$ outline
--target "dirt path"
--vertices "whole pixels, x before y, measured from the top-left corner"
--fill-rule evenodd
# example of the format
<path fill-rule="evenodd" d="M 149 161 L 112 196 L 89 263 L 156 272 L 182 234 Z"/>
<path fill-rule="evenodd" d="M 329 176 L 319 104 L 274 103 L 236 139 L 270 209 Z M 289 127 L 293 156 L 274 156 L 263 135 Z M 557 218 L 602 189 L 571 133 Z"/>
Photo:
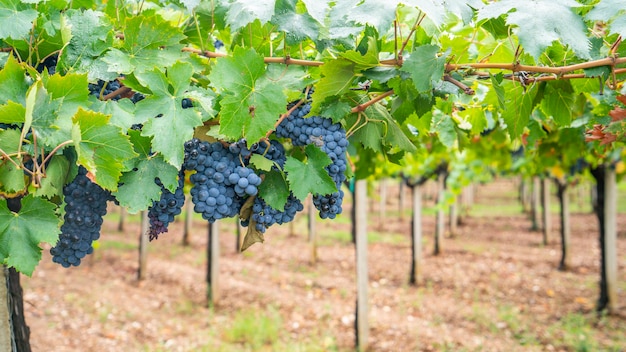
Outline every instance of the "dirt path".
<path fill-rule="evenodd" d="M 276 316 L 280 328 L 278 342 L 264 347 L 264 351 L 288 351 L 298 347 L 304 351 L 348 351 L 354 347 L 353 331 L 355 296 L 354 248 L 349 241 L 349 223 L 346 217 L 333 222 L 319 220 L 319 262 L 310 264 L 311 248 L 307 242 L 305 215 L 295 223 L 295 235 L 289 235 L 289 225 L 268 230 L 265 244 L 255 245 L 244 254 L 234 253 L 233 220 L 221 223 L 221 298 L 213 309 L 206 308 L 205 289 L 206 225 L 198 220 L 189 247 L 181 247 L 182 221 L 172 225 L 170 232 L 150 244 L 147 280 L 136 282 L 138 222 L 128 222 L 125 233 L 116 232 L 116 221 L 105 221 L 100 249 L 80 267 L 67 270 L 52 263 L 48 251 L 31 279 L 24 278 L 27 322 L 30 326 L 33 351 L 225 351 L 258 350 L 232 337 L 235 318 L 253 310 L 264 316 Z M 542 247 L 540 233 L 530 231 L 530 222 L 524 214 L 497 216 L 498 209 L 515 203 L 513 183 L 505 180 L 476 188 L 476 203 L 493 207 L 493 215 L 464 218 L 458 234 L 444 240 L 442 256 L 431 256 L 434 216 L 424 216 L 425 249 L 424 284 L 418 287 L 407 285 L 410 260 L 408 215 L 401 222 L 395 214 L 384 218 L 385 232 L 375 232 L 379 222 L 376 213 L 372 215 L 370 227 L 376 239 L 369 247 L 371 351 L 429 351 L 452 350 L 513 351 L 574 350 L 579 347 L 625 349 L 626 345 L 626 319 L 620 316 L 596 318 L 592 308 L 598 293 L 598 261 L 597 220 L 589 213 L 577 213 L 572 218 L 572 270 L 559 273 L 558 216 L 554 214 L 554 243 Z M 626 307 L 626 213 L 619 216 L 619 303 L 623 312 Z M 397 213 L 396 188 L 390 188 L 389 214 Z"/>

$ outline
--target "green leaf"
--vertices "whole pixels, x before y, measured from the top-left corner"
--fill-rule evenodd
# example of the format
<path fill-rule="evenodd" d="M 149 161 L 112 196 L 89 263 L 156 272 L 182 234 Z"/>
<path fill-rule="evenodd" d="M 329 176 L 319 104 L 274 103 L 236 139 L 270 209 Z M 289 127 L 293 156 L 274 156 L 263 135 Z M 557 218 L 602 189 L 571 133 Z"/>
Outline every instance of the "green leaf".
<path fill-rule="evenodd" d="M 492 84 L 492 86 L 497 97 L 500 108 L 504 108 L 505 106 L 505 91 L 503 87 L 502 86 L 503 75 L 504 74 L 500 73 L 496 75 L 490 75 L 490 79 Z"/>
<path fill-rule="evenodd" d="M 232 31 L 234 32 L 258 19 L 262 23 L 268 22 L 273 16 L 276 3 L 276 0 L 257 0 L 253 1 L 243 0 L 231 0 L 228 6 L 228 10 L 226 18 L 226 22 L 230 26 Z"/>
<path fill-rule="evenodd" d="M 312 113 L 319 111 L 319 107 L 326 97 L 341 95 L 349 90 L 355 75 L 354 71 L 355 67 L 354 63 L 345 59 L 337 59 L 325 63 L 321 68 L 321 78 L 315 86 L 315 90 L 312 96 L 313 101 L 312 108 Z"/>
<path fill-rule="evenodd" d="M 10 195 L 13 194 L 20 193 L 25 190 L 26 185 L 24 177 L 24 171 L 17 167 L 13 163 L 20 164 L 20 160 L 16 156 L 11 158 L 12 162 L 10 160 L 0 159 L 0 194 Z M 7 129 L 5 130 L 0 130 L 0 148 L 9 155 L 17 153 L 18 149 L 21 144 L 21 131 L 14 129 Z"/>
<path fill-rule="evenodd" d="M 259 187 L 259 196 L 269 205 L 273 208 L 278 210 L 283 211 L 290 193 L 287 182 L 281 172 L 274 170 L 265 174 L 263 181 Z"/>
<path fill-rule="evenodd" d="M 284 167 L 291 190 L 295 197 L 303 201 L 309 193 L 314 194 L 330 194 L 336 191 L 336 186 L 331 178 L 326 171 L 325 167 L 331 164 L 330 158 L 315 145 L 309 144 L 305 149 L 307 159 L 303 162 L 292 157 L 287 157 Z"/>
<path fill-rule="evenodd" d="M 67 70 L 79 73 L 88 73 L 89 80 L 93 81 L 99 79 L 107 81 L 114 79 L 117 74 L 108 72 L 108 67 L 105 62 L 99 59 L 103 53 L 113 45 L 113 36 L 110 24 L 108 24 L 103 13 L 89 9 L 84 11 L 76 10 L 70 10 L 66 13 L 68 25 L 71 31 L 71 38 L 63 50 L 60 61 L 62 67 Z"/>
<path fill-rule="evenodd" d="M 27 93 L 29 86 L 26 74 L 26 70 L 21 66 L 13 56 L 9 56 L 8 60 L 0 72 L 0 104 L 5 104 L 11 101 L 16 103 L 25 104 L 26 91 Z"/>
<path fill-rule="evenodd" d="M 281 88 L 265 77 L 265 65 L 262 56 L 258 55 L 253 49 L 244 49 L 237 47 L 234 52 L 232 57 L 220 58 L 209 76 L 212 84 L 222 96 L 220 116 L 220 133 L 231 139 L 238 139 L 243 136 L 249 144 L 255 143 L 266 135 L 268 131 L 272 130 L 281 113 L 285 111 L 287 100 Z"/>
<path fill-rule="evenodd" d="M 574 102 L 574 91 L 572 86 L 569 81 L 561 80 L 547 82 L 544 98 L 542 100 L 542 109 L 546 115 L 551 115 L 559 126 L 569 126 L 572 119 L 572 109 Z"/>
<path fill-rule="evenodd" d="M 203 124 L 197 109 L 182 109 L 182 102 L 185 92 L 189 87 L 194 68 L 188 63 L 178 62 L 167 70 L 165 74 L 158 70 L 141 73 L 137 77 L 143 85 L 149 88 L 153 94 L 136 104 L 136 112 L 137 120 L 144 123 L 142 135 L 153 137 L 152 145 L 153 151 L 160 152 L 166 161 L 177 168 L 181 167 L 184 157 L 184 148 L 183 143 L 193 137 L 194 129 Z"/>
<path fill-rule="evenodd" d="M 379 52 L 377 49 L 376 39 L 372 37 L 369 38 L 368 50 L 364 55 L 359 52 L 352 50 L 346 51 L 342 53 L 339 53 L 340 56 L 354 63 L 356 70 L 362 71 L 371 68 L 377 67 L 379 64 L 378 56 Z"/>
<path fill-rule="evenodd" d="M 108 124 L 109 116 L 95 112 L 83 110 L 81 108 L 75 116 L 73 120 L 74 124 L 72 131 L 73 142 L 78 155 L 78 162 L 95 176 L 95 182 L 104 188 L 113 191 L 117 190 L 123 164 L 127 160 L 136 156 L 128 137 L 123 133 L 119 127 Z"/>
<path fill-rule="evenodd" d="M 438 56 L 439 51 L 439 47 L 432 45 L 424 45 L 417 48 L 412 52 L 410 57 L 406 60 L 402 68 L 402 71 L 407 72 L 411 75 L 415 88 L 421 93 L 432 91 L 433 87 L 437 84 L 442 81 L 443 74 L 445 69 L 446 55 Z"/>
<path fill-rule="evenodd" d="M 0 123 L 13 124 L 20 124 L 24 123 L 25 119 L 25 115 L 26 111 L 24 106 L 22 104 L 16 103 L 12 101 L 8 101 L 6 105 L 0 105 Z"/>
<path fill-rule="evenodd" d="M 185 38 L 179 28 L 173 26 L 158 15 L 147 13 L 126 20 L 126 27 L 123 32 L 124 40 L 121 49 L 112 49 L 101 59 L 109 65 L 109 71 L 118 73 L 127 74 L 149 71 L 157 67 L 164 67 L 171 66 L 183 57 L 180 42 Z"/>
<path fill-rule="evenodd" d="M 3 264 L 13 267 L 18 271 L 30 276 L 41 259 L 42 248 L 38 245 L 43 242 L 54 245 L 58 239 L 60 221 L 55 211 L 56 205 L 41 198 L 28 195 L 21 200 L 21 209 L 17 214 L 8 209 L 6 200 L 0 199 L 0 254 Z"/>
<path fill-rule="evenodd" d="M 438 137 L 442 144 L 448 148 L 452 148 L 454 146 L 458 136 L 455 127 L 457 126 L 449 115 L 444 113 L 437 108 L 433 113 L 433 117 L 432 121 L 431 132 L 436 132 Z"/>
<path fill-rule="evenodd" d="M 592 10 L 587 13 L 586 17 L 588 20 L 608 22 L 609 24 L 609 29 L 610 33 L 616 33 L 622 36 L 623 38 L 626 37 L 626 8 L 622 0 L 602 0 L 596 4 Z"/>
<path fill-rule="evenodd" d="M 63 194 L 63 188 L 69 172 L 70 166 L 69 160 L 64 156 L 58 155 L 54 155 L 50 160 L 46 168 L 46 177 L 42 178 L 41 181 L 40 187 L 35 190 L 35 195 L 39 197 L 45 197 L 49 199 L 55 196 Z"/>
<path fill-rule="evenodd" d="M 138 159 L 134 166 L 136 170 L 124 173 L 119 180 L 121 184 L 113 194 L 121 206 L 125 207 L 131 213 L 135 213 L 139 211 L 147 209 L 154 201 L 159 200 L 161 193 L 161 188 L 153 181 L 158 177 L 164 185 L 172 191 L 176 189 L 178 183 L 177 179 L 178 171 L 175 167 L 165 162 L 162 157 L 158 156 L 148 159 Z"/>
<path fill-rule="evenodd" d="M 37 11 L 29 6 L 18 0 L 0 0 L 0 39 L 5 39 L 10 38 L 18 40 L 27 38 L 33 26 L 33 22 L 37 19 L 38 15 Z"/>
<path fill-rule="evenodd" d="M 386 107 L 379 104 L 375 104 L 367 108 L 365 112 L 370 118 L 384 122 L 386 132 L 384 136 L 384 141 L 387 145 L 401 150 L 407 152 L 416 152 L 416 147 L 409 139 L 397 123 L 389 113 Z"/>
<path fill-rule="evenodd" d="M 520 136 L 527 125 L 529 121 L 530 115 L 534 107 L 534 102 L 537 91 L 534 87 L 527 90 L 520 85 L 516 85 L 507 92 L 505 107 L 502 113 L 502 117 L 506 124 L 512 139 Z"/>
<path fill-rule="evenodd" d="M 272 23 L 276 24 L 279 30 L 284 31 L 286 35 L 287 43 L 290 45 L 296 44 L 303 41 L 308 38 L 316 38 L 319 31 L 320 24 L 312 17 L 307 13 L 299 13 L 296 9 L 297 0 L 276 0 L 276 12 L 272 19 Z"/>
<path fill-rule="evenodd" d="M 478 21 L 507 15 L 506 24 L 518 26 L 513 32 L 518 36 L 521 46 L 536 59 L 543 53 L 544 49 L 550 46 L 554 41 L 558 41 L 569 46 L 578 57 L 590 59 L 590 44 L 586 34 L 587 29 L 581 17 L 574 12 L 572 8 L 583 6 L 573 0 L 555 0 L 551 1 L 537 0 L 520 1 L 516 0 L 503 0 L 491 3 L 479 10 Z"/>
<path fill-rule="evenodd" d="M 263 156 L 258 154 L 252 154 L 250 158 L 250 164 L 254 166 L 255 166 L 256 169 L 264 171 L 270 171 L 275 164 L 275 162 L 270 160 Z"/>

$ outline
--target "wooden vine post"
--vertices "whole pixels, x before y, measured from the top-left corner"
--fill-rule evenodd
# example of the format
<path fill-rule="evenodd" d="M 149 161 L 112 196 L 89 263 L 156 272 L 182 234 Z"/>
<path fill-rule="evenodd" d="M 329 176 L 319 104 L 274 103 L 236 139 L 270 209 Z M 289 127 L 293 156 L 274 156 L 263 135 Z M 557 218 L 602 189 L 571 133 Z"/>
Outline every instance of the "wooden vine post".
<path fill-rule="evenodd" d="M 368 272 L 367 227 L 367 180 L 357 180 L 355 184 L 355 198 L 354 202 L 355 210 L 355 218 L 356 256 L 356 273 L 357 295 L 356 303 L 355 334 L 357 349 L 364 351 L 367 350 L 369 342 L 369 326 L 368 317 L 369 313 L 368 300 Z"/>
<path fill-rule="evenodd" d="M 187 246 L 191 243 L 189 239 L 191 231 L 193 219 L 193 205 L 191 197 L 187 196 L 185 200 L 184 210 L 185 214 L 185 219 L 183 232 L 182 243 L 183 246 Z"/>
<path fill-rule="evenodd" d="M 569 200 L 570 188 L 566 182 L 558 182 L 558 192 L 560 205 L 561 241 L 561 258 L 559 266 L 559 270 L 565 271 L 571 266 L 570 249 L 571 238 L 570 215 L 570 198 Z"/>
<path fill-rule="evenodd" d="M 219 226 L 217 221 L 209 223 L 208 230 L 207 257 L 207 305 L 210 307 L 216 304 L 219 299 L 219 257 L 220 253 L 219 248 Z"/>
<path fill-rule="evenodd" d="M 617 284 L 617 271 L 618 267 L 617 260 L 617 196 L 618 192 L 616 178 L 616 170 L 612 167 L 606 167 L 605 171 L 604 210 L 605 214 L 604 219 L 604 250 L 605 254 L 604 269 L 606 276 L 606 289 L 608 301 L 607 308 L 610 313 L 617 313 L 618 309 L 617 298 L 618 285 Z"/>
<path fill-rule="evenodd" d="M 413 285 L 419 285 L 422 281 L 422 261 L 423 257 L 422 252 L 422 197 L 421 184 L 415 184 L 412 188 L 413 211 L 411 225 L 412 223 L 411 244 L 411 252 L 412 256 L 409 283 Z"/>
<path fill-rule="evenodd" d="M 532 183 L 531 206 L 531 223 L 532 221 L 531 230 L 534 231 L 538 231 L 540 227 L 539 228 L 540 210 L 540 181 L 539 177 L 535 176 L 532 179 Z"/>
<path fill-rule="evenodd" d="M 118 226 L 118 231 L 122 232 L 123 230 L 124 232 L 124 226 L 126 221 L 127 213 L 126 209 L 122 207 L 120 207 L 120 216 Z"/>
<path fill-rule="evenodd" d="M 380 197 L 379 202 L 379 228 L 381 231 L 385 229 L 385 225 L 386 207 L 388 189 L 387 186 L 387 180 L 382 178 L 379 182 L 379 193 Z"/>
<path fill-rule="evenodd" d="M 459 216 L 458 211 L 458 199 L 455 198 L 454 202 L 450 205 L 449 210 L 450 233 L 450 237 L 453 237 L 457 235 L 458 229 Z"/>
<path fill-rule="evenodd" d="M 543 245 L 548 245 L 551 241 L 551 223 L 550 200 L 550 179 L 546 177 L 542 181 L 542 201 L 543 229 Z"/>
<path fill-rule="evenodd" d="M 314 264 L 317 262 L 317 243 L 316 224 L 317 210 L 311 197 L 309 197 L 308 208 L 308 239 L 311 246 L 311 263 Z"/>
<path fill-rule="evenodd" d="M 139 259 L 137 275 L 137 280 L 142 280 L 146 278 L 147 264 L 147 250 L 149 238 L 148 237 L 149 224 L 148 213 L 147 211 L 140 212 L 141 220 L 141 224 L 139 238 L 139 245 L 138 249 L 139 255 Z"/>
<path fill-rule="evenodd" d="M 436 222 L 434 244 L 434 249 L 433 254 L 438 255 L 442 253 L 442 246 L 443 236 L 445 229 L 445 219 L 443 205 L 444 201 L 445 183 L 445 173 L 441 172 L 438 174 L 437 185 L 437 205 Z"/>

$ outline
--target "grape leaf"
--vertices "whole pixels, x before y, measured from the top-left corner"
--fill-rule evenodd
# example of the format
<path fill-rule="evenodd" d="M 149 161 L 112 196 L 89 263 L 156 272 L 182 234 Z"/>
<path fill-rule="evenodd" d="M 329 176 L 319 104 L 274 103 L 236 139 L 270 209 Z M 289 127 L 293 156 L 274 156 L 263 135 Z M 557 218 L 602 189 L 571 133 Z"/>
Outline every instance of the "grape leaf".
<path fill-rule="evenodd" d="M 63 50 L 60 60 L 61 67 L 79 73 L 87 73 L 90 80 L 95 80 L 99 79 L 107 81 L 114 79 L 117 74 L 107 71 L 108 67 L 104 61 L 100 60 L 100 56 L 113 45 L 113 36 L 110 25 L 106 21 L 103 13 L 89 9 L 84 11 L 76 10 L 71 9 L 66 12 L 67 22 L 71 29 L 71 38 Z"/>
<path fill-rule="evenodd" d="M 530 116 L 534 106 L 534 102 L 537 89 L 533 88 L 526 90 L 520 85 L 518 85 L 507 91 L 506 97 L 505 108 L 502 113 L 502 117 L 507 125 L 508 130 L 512 138 L 516 138 L 520 136 L 527 125 L 528 125 Z"/>
<path fill-rule="evenodd" d="M 345 14 L 346 19 L 350 22 L 358 23 L 363 25 L 368 24 L 374 27 L 380 33 L 385 33 L 390 27 L 396 15 L 396 8 L 398 3 L 403 2 L 396 0 L 368 0 L 362 1 L 358 0 L 337 1 L 335 7 L 333 7 L 333 11 Z"/>
<path fill-rule="evenodd" d="M 307 11 L 316 21 L 320 23 L 324 23 L 326 18 L 329 11 L 329 5 L 333 0 L 302 0 L 306 7 Z"/>
<path fill-rule="evenodd" d="M 10 195 L 21 192 L 25 189 L 24 171 L 17 167 L 14 163 L 3 158 L 0 161 L 0 194 Z M 16 129 L 7 129 L 0 132 L 0 149 L 9 155 L 17 153 L 19 147 L 21 143 L 21 131 Z M 17 157 L 10 158 L 17 164 L 19 165 L 20 161 Z"/>
<path fill-rule="evenodd" d="M 244 49 L 237 47 L 231 57 L 217 59 L 217 63 L 209 75 L 212 84 L 222 96 L 220 116 L 220 133 L 234 140 L 244 136 L 249 144 L 255 143 L 266 135 L 268 131 L 272 130 L 281 113 L 285 111 L 287 100 L 281 88 L 265 77 L 265 65 L 262 56 L 258 55 L 253 49 Z"/>
<path fill-rule="evenodd" d="M 147 209 L 154 201 L 159 199 L 161 194 L 161 188 L 153 181 L 158 177 L 164 185 L 172 191 L 176 189 L 178 183 L 177 179 L 178 171 L 175 167 L 165 162 L 161 156 L 156 156 L 158 157 L 138 159 L 134 166 L 136 170 L 124 173 L 119 180 L 121 184 L 116 192 L 113 193 L 120 205 L 126 208 L 131 213 L 135 213 L 139 211 Z"/>
<path fill-rule="evenodd" d="M 250 218 L 248 228 L 240 249 L 242 252 L 246 250 L 254 244 L 259 242 L 264 243 L 264 234 L 256 229 L 256 221 Z"/>
<path fill-rule="evenodd" d="M 541 106 L 546 115 L 551 115 L 559 126 L 567 126 L 571 123 L 572 117 L 572 109 L 574 102 L 574 91 L 572 86 L 569 81 L 560 80 L 556 81 L 547 82 L 545 93 Z"/>
<path fill-rule="evenodd" d="M 38 18 L 38 12 L 22 2 L 18 0 L 0 0 L 0 39 L 5 39 L 10 38 L 18 40 L 27 38 L 32 28 L 33 22 Z"/>
<path fill-rule="evenodd" d="M 26 111 L 24 106 L 22 104 L 16 103 L 12 101 L 8 101 L 6 105 L 0 105 L 0 123 L 13 124 L 19 124 L 25 122 L 25 115 Z"/>
<path fill-rule="evenodd" d="M 78 155 L 78 161 L 82 165 L 95 176 L 95 182 L 104 188 L 113 191 L 117 190 L 123 164 L 127 160 L 136 156 L 128 137 L 123 133 L 119 127 L 108 124 L 109 116 L 99 113 L 91 111 L 85 111 L 81 107 L 73 119 L 72 137 L 75 149 Z"/>
<path fill-rule="evenodd" d="M 69 172 L 70 164 L 68 159 L 64 156 L 58 155 L 54 155 L 50 160 L 46 168 L 46 177 L 42 178 L 40 183 L 40 187 L 35 190 L 35 195 L 39 197 L 45 197 L 49 199 L 57 195 L 61 195 Z"/>
<path fill-rule="evenodd" d="M 315 90 L 312 96 L 313 101 L 311 110 L 313 114 L 319 110 L 321 104 L 327 96 L 328 97 L 342 94 L 350 90 L 349 89 L 355 76 L 354 70 L 355 64 L 347 59 L 337 59 L 325 63 L 321 68 L 321 73 L 322 77 L 315 86 Z"/>
<path fill-rule="evenodd" d="M 263 156 L 258 154 L 252 154 L 250 158 L 250 164 L 255 166 L 256 169 L 264 171 L 270 171 L 275 164 L 275 162 L 270 160 Z"/>
<path fill-rule="evenodd" d="M 331 178 L 326 171 L 325 167 L 331 164 L 330 158 L 315 145 L 309 144 L 305 149 L 307 159 L 303 162 L 292 157 L 287 157 L 284 167 L 291 190 L 295 197 L 303 201 L 309 193 L 314 194 L 330 194 L 336 191 L 336 186 Z"/>
<path fill-rule="evenodd" d="M 412 52 L 410 57 L 405 61 L 401 70 L 410 73 L 415 88 L 421 93 L 426 92 L 430 92 L 433 88 L 435 84 L 441 82 L 445 67 L 446 55 L 438 56 L 439 51 L 439 47 L 432 45 L 424 45 L 417 48 Z"/>
<path fill-rule="evenodd" d="M 193 69 L 190 64 L 179 62 L 167 69 L 165 74 L 159 70 L 155 70 L 138 74 L 137 79 L 152 91 L 152 95 L 137 103 L 136 115 L 138 121 L 144 122 L 142 135 L 153 137 L 152 145 L 154 151 L 159 152 L 163 155 L 165 161 L 178 168 L 182 165 L 184 157 L 184 147 L 182 141 L 187 141 L 193 137 L 194 129 L 202 124 L 201 117 L 195 109 L 182 109 L 182 102 L 185 92 L 189 87 Z"/>
<path fill-rule="evenodd" d="M 180 51 L 182 47 L 179 43 L 184 37 L 180 29 L 172 26 L 168 21 L 163 20 L 159 15 L 147 13 L 126 20 L 126 27 L 123 32 L 124 40 L 121 49 L 113 48 L 101 59 L 109 65 L 109 71 L 125 74 L 143 72 L 151 70 L 155 67 L 165 67 L 170 66 L 183 57 Z"/>
<path fill-rule="evenodd" d="M 26 76 L 26 71 L 17 61 L 13 56 L 9 56 L 8 60 L 0 72 L 0 104 L 6 104 L 9 100 L 21 104 L 25 104 L 25 99 L 29 86 Z"/>
<path fill-rule="evenodd" d="M 42 248 L 38 245 L 43 242 L 54 245 L 58 239 L 60 222 L 56 212 L 56 205 L 41 198 L 29 195 L 21 199 L 21 210 L 16 213 L 9 210 L 6 200 L 0 199 L 0 257 L 3 263 L 30 277 L 42 256 Z"/>
<path fill-rule="evenodd" d="M 232 0 L 229 4 L 226 18 L 226 22 L 230 27 L 233 32 L 234 32 L 258 19 L 262 23 L 268 22 L 272 17 L 275 8 L 276 0 L 257 0 L 253 1 L 243 0 Z"/>
<path fill-rule="evenodd" d="M 263 181 L 259 187 L 259 196 L 269 205 L 275 209 L 283 211 L 290 193 L 287 182 L 279 171 L 273 170 L 265 174 Z"/>
<path fill-rule="evenodd" d="M 276 24 L 279 30 L 284 31 L 286 35 L 287 44 L 292 45 L 296 44 L 308 38 L 316 38 L 319 31 L 320 24 L 312 17 L 307 13 L 299 13 L 296 9 L 297 0 L 276 0 L 276 12 L 272 19 L 272 23 Z"/>
<path fill-rule="evenodd" d="M 623 38 L 626 37 L 626 8 L 622 0 L 602 0 L 596 4 L 592 10 L 587 13 L 586 18 L 589 20 L 603 21 L 609 23 L 609 32 L 620 34 Z"/>
<path fill-rule="evenodd" d="M 581 17 L 574 12 L 571 8 L 583 6 L 573 0 L 556 0 L 552 1 L 534 0 L 519 1 L 515 0 L 504 0 L 488 4 L 479 10 L 477 20 L 481 20 L 500 17 L 506 15 L 506 24 L 518 26 L 514 30 L 523 48 L 536 59 L 556 40 L 571 47 L 575 54 L 581 58 L 590 59 L 590 44 L 586 34 L 587 29 Z"/>
<path fill-rule="evenodd" d="M 432 121 L 431 132 L 436 132 L 438 137 L 442 144 L 449 148 L 452 148 L 457 140 L 458 135 L 455 128 L 455 124 L 450 115 L 443 113 L 440 109 L 436 109 L 433 113 L 433 117 Z"/>

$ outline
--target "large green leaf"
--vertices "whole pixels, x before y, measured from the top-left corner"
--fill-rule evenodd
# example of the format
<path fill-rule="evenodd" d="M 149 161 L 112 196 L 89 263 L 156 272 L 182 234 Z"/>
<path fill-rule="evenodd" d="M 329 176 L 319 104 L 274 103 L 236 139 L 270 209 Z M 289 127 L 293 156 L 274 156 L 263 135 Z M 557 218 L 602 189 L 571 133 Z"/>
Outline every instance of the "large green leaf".
<path fill-rule="evenodd" d="M 78 155 L 78 161 L 82 165 L 95 176 L 95 182 L 104 188 L 113 191 L 117 190 L 122 168 L 125 161 L 136 156 L 128 137 L 119 129 L 121 128 L 108 124 L 109 116 L 100 113 L 79 109 L 73 120 L 72 139 Z"/>
<path fill-rule="evenodd" d="M 569 126 L 572 120 L 572 110 L 574 103 L 574 91 L 572 86 L 569 81 L 553 81 L 547 83 L 541 106 L 545 115 L 551 115 L 557 124 L 564 127 Z"/>
<path fill-rule="evenodd" d="M 410 74 L 414 85 L 418 92 L 422 93 L 431 91 L 435 85 L 442 81 L 442 79 L 445 67 L 446 55 L 439 55 L 440 48 L 434 45 L 425 45 L 417 48 L 412 52 L 410 57 L 405 62 L 401 70 Z"/>
<path fill-rule="evenodd" d="M 209 76 L 212 84 L 222 95 L 220 118 L 220 133 L 231 139 L 238 139 L 243 136 L 247 139 L 248 143 L 253 143 L 259 140 L 272 130 L 281 113 L 286 112 L 287 99 L 280 86 L 269 80 L 265 77 L 265 65 L 262 56 L 258 55 L 253 49 L 236 48 L 232 57 L 218 59 L 217 63 Z"/>
<path fill-rule="evenodd" d="M 315 38 L 319 30 L 320 24 L 312 17 L 307 13 L 300 13 L 296 8 L 297 0 L 276 0 L 276 12 L 272 19 L 272 23 L 276 24 L 280 30 L 285 32 L 288 44 L 296 44 L 308 38 Z"/>
<path fill-rule="evenodd" d="M 152 95 L 138 103 L 136 111 L 137 120 L 144 123 L 142 135 L 153 137 L 152 143 L 153 151 L 161 153 L 166 161 L 177 168 L 182 165 L 184 157 L 184 148 L 183 143 L 193 137 L 194 129 L 202 124 L 201 116 L 196 109 L 182 109 L 182 101 L 194 71 L 190 64 L 180 62 L 167 69 L 166 73 L 156 70 L 145 72 L 137 76 L 138 80 L 146 87 L 152 91 Z"/>
<path fill-rule="evenodd" d="M 590 20 L 609 22 L 609 32 L 620 34 L 624 39 L 626 36 L 626 7 L 623 0 L 602 0 L 596 4 L 592 10 L 587 13 L 586 18 Z"/>
<path fill-rule="evenodd" d="M 9 38 L 16 39 L 26 39 L 28 36 L 33 26 L 33 22 L 37 19 L 38 15 L 37 11 L 21 1 L 17 0 L 0 0 L 0 39 L 5 39 Z"/>
<path fill-rule="evenodd" d="M 16 213 L 9 210 L 6 200 L 0 198 L 0 258 L 3 264 L 13 267 L 18 271 L 30 276 L 41 259 L 42 248 L 38 245 L 43 242 L 54 245 L 58 239 L 60 231 L 59 226 L 60 221 L 56 213 L 56 205 L 41 198 L 28 195 L 21 200 L 21 210 Z"/>
<path fill-rule="evenodd" d="M 9 56 L 8 60 L 0 72 L 0 105 L 5 104 L 10 101 L 12 101 L 16 103 L 25 104 L 26 98 L 26 93 L 29 87 L 29 84 L 26 75 L 26 71 L 17 61 L 13 56 Z"/>
<path fill-rule="evenodd" d="M 0 149 L 8 155 L 12 155 L 11 161 L 3 158 L 0 159 L 0 194 L 8 195 L 23 192 L 26 185 L 24 178 L 24 171 L 15 165 L 20 165 L 20 161 L 17 157 L 16 154 L 21 143 L 21 131 L 14 129 L 7 129 L 5 130 L 0 130 Z"/>
<path fill-rule="evenodd" d="M 315 145 L 309 144 L 305 150 L 307 158 L 303 161 L 291 157 L 287 157 L 284 167 L 291 190 L 295 197 L 303 201 L 309 193 L 314 194 L 331 194 L 337 190 L 334 182 L 325 169 L 331 162 L 330 158 Z"/>
<path fill-rule="evenodd" d="M 523 48 L 535 58 L 539 58 L 543 51 L 555 41 L 568 45 L 576 55 L 582 58 L 590 58 L 590 45 L 586 35 L 587 29 L 581 17 L 571 9 L 582 5 L 573 0 L 554 0 L 550 1 L 540 0 L 527 0 L 523 1 L 513 0 L 504 0 L 490 3 L 478 11 L 478 20 L 496 18 L 506 15 L 506 24 L 517 26 L 513 31 L 518 37 Z"/>

